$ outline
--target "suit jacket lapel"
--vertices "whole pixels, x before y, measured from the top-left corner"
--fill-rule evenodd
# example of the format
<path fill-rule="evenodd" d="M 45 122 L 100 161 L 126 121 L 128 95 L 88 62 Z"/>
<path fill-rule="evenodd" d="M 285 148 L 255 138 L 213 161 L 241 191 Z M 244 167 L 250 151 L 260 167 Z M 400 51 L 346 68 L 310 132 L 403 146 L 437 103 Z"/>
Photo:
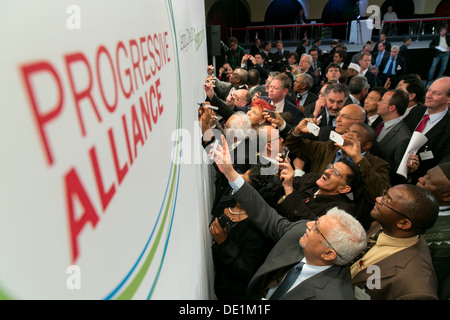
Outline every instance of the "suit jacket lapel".
<path fill-rule="evenodd" d="M 285 298 L 289 299 L 290 295 L 298 299 L 302 299 L 306 300 L 309 299 L 313 299 L 316 295 L 318 289 L 323 290 L 330 281 L 338 276 L 339 271 L 341 267 L 336 265 L 334 265 L 327 269 L 305 280 L 286 294 Z"/>
<path fill-rule="evenodd" d="M 374 265 L 379 266 L 380 274 L 380 279 L 391 277 L 397 275 L 397 267 L 403 269 L 410 260 L 417 255 L 418 246 L 420 246 L 421 238 L 417 243 L 394 254 L 383 259 Z M 353 279 L 353 283 L 365 282 L 369 277 L 373 275 L 373 272 L 367 272 L 367 268 L 360 271 Z"/>
<path fill-rule="evenodd" d="M 402 121 L 401 121 L 395 125 L 383 138 L 380 142 L 380 144 L 384 144 L 391 140 L 397 134 L 400 129 L 402 125 Z"/>
<path fill-rule="evenodd" d="M 449 118 L 450 118 L 448 110 L 446 114 L 432 129 L 430 129 L 425 135 L 428 139 L 429 140 L 437 136 L 442 134 L 442 133 L 448 126 Z"/>

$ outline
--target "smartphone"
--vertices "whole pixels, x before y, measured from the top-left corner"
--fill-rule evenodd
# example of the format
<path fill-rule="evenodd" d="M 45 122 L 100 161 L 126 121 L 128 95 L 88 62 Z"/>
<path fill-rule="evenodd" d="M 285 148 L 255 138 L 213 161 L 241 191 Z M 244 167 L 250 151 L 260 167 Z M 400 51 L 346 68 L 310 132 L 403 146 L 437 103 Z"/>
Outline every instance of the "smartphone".
<path fill-rule="evenodd" d="M 218 220 L 219 224 L 224 228 L 228 227 L 229 224 L 230 226 L 231 220 L 227 215 L 223 214 L 218 218 Z"/>
<path fill-rule="evenodd" d="M 276 118 L 275 113 L 276 112 L 268 109 L 264 109 L 264 111 L 268 112 L 269 116 L 272 118 Z"/>

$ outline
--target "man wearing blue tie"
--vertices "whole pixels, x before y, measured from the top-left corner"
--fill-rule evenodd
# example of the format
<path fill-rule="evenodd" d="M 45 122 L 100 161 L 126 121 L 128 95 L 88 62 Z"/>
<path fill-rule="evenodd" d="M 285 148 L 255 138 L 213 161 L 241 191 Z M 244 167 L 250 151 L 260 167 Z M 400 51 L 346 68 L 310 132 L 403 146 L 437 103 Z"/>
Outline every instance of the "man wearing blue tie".
<path fill-rule="evenodd" d="M 399 46 L 393 46 L 391 49 L 390 55 L 384 57 L 381 62 L 379 66 L 380 71 L 378 75 L 379 80 L 384 84 L 390 78 L 390 84 L 389 89 L 394 89 L 397 85 L 400 79 L 399 78 L 406 73 L 406 63 L 404 58 L 398 55 L 399 51 Z"/>
<path fill-rule="evenodd" d="M 375 61 L 375 65 L 379 68 L 380 65 L 384 57 L 389 55 L 386 50 L 386 46 L 385 43 L 381 42 L 378 45 L 378 52 L 374 53 L 373 57 L 373 61 Z"/>

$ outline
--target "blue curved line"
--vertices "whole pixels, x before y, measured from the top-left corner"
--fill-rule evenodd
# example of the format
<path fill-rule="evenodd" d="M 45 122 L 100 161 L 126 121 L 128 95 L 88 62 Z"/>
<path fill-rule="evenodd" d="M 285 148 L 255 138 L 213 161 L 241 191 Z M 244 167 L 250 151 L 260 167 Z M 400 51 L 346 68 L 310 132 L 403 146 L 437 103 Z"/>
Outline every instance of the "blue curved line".
<path fill-rule="evenodd" d="M 156 286 L 165 258 L 170 237 L 174 219 L 177 200 L 180 174 L 181 170 L 181 165 L 179 162 L 178 168 L 175 197 L 173 207 L 171 218 L 170 225 L 163 252 L 161 262 L 156 275 L 149 293 L 146 300 L 149 300 Z M 172 4 L 171 0 L 168 0 L 172 22 L 172 27 L 174 31 L 175 44 L 177 56 L 178 76 L 178 89 L 179 97 L 181 97 L 181 84 L 179 62 L 178 48 L 175 24 L 173 16 L 173 11 Z M 183 112 L 182 103 L 182 99 L 179 100 L 180 106 L 179 119 L 177 119 L 182 125 L 182 116 Z M 178 159 L 181 159 L 181 149 L 178 155 Z M 182 137 L 182 133 L 180 130 L 180 137 Z"/>
<path fill-rule="evenodd" d="M 163 265 L 165 258 L 170 237 L 174 219 L 177 200 L 179 183 L 180 173 L 180 167 L 179 165 L 178 171 L 176 187 L 175 199 L 173 208 L 172 213 L 172 218 L 170 224 L 170 226 L 164 249 L 160 266 L 158 270 L 157 275 L 155 279 L 151 289 L 147 297 L 147 300 L 149 300 L 156 286 L 159 275 Z"/>
<path fill-rule="evenodd" d="M 116 295 L 130 277 L 134 271 L 144 255 L 153 236 L 161 216 L 162 211 L 166 200 L 167 194 L 168 189 L 172 175 L 172 171 L 174 163 L 171 160 L 171 165 L 169 171 L 169 176 L 167 182 L 163 200 L 158 215 L 158 217 L 149 238 L 137 260 L 128 273 L 124 278 L 111 293 L 107 295 L 104 299 L 109 300 L 115 295 Z M 178 48 L 174 22 L 172 8 L 171 0 L 167 0 L 170 4 L 170 11 L 172 19 L 172 25 L 174 32 L 176 52 L 177 54 L 177 59 L 179 90 L 181 90 L 181 83 L 179 76 L 180 74 L 179 65 Z M 182 116 L 181 117 L 182 109 L 182 103 L 180 103 L 179 114 L 176 119 L 177 123 L 176 127 L 178 128 L 178 122 L 183 123 L 181 122 Z M 178 186 L 180 171 L 180 165 L 178 168 L 177 182 L 176 189 L 176 197 L 178 193 Z M 169 231 L 171 230 L 172 226 L 175 207 L 173 208 L 171 224 Z M 176 150 L 175 146 L 177 143 L 177 139 L 174 142 L 174 150 Z M 170 231 L 167 240 L 167 244 L 170 237 Z M 162 262 L 164 261 L 165 251 L 164 249 L 164 253 Z M 158 269 L 158 277 L 160 271 Z M 176 198 L 175 201 L 176 204 Z"/>
<path fill-rule="evenodd" d="M 167 196 L 167 193 L 170 182 L 170 179 L 172 175 L 172 172 L 173 162 L 172 162 L 169 173 L 170 172 L 166 187 L 164 196 L 162 204 L 158 214 L 158 217 L 149 238 L 137 260 L 131 269 L 125 277 L 111 293 L 107 295 L 104 299 L 107 300 L 111 299 L 121 288 L 129 278 L 139 263 L 148 247 L 149 244 L 153 236 L 161 216 L 161 213 L 164 206 L 165 200 Z"/>

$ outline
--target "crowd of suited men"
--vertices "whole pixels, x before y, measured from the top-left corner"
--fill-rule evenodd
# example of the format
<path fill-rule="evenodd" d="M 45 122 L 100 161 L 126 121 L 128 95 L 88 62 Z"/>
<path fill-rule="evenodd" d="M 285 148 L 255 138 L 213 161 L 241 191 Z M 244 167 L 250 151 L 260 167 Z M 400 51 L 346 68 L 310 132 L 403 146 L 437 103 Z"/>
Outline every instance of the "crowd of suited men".
<path fill-rule="evenodd" d="M 199 104 L 198 115 L 202 131 L 202 142 L 213 172 L 214 199 L 209 230 L 213 240 L 212 249 L 214 264 L 214 293 L 218 300 L 237 299 L 373 299 L 379 300 L 414 299 L 450 299 L 450 116 L 448 110 L 450 99 L 450 78 L 440 75 L 424 85 L 418 74 L 409 74 L 406 60 L 399 56 L 400 49 L 381 38 L 379 43 L 367 43 L 359 53 L 348 59 L 345 45 L 336 41 L 331 44 L 332 51 L 323 52 L 319 38 L 306 53 L 307 39 L 292 53 L 284 49 L 282 41 L 261 44 L 258 40 L 249 51 L 243 49 L 236 38 L 230 38 L 223 67 L 208 66 L 203 87 L 207 98 Z"/>

